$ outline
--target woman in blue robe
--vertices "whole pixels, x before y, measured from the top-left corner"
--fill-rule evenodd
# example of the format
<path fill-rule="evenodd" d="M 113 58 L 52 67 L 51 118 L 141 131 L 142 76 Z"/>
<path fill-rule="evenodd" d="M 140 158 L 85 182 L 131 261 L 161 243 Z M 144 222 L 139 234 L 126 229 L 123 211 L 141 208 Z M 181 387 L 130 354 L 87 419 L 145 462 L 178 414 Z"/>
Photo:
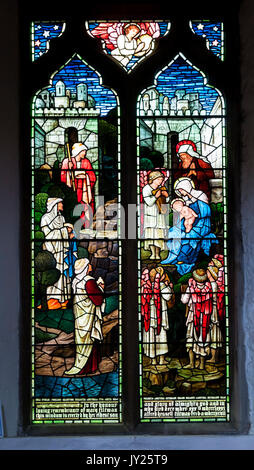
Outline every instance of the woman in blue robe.
<path fill-rule="evenodd" d="M 204 192 L 195 190 L 194 184 L 190 178 L 184 177 L 177 180 L 174 187 L 176 194 L 184 199 L 187 206 L 193 210 L 197 215 L 190 231 L 187 233 L 184 225 L 184 219 L 180 220 L 180 216 L 174 226 L 169 229 L 167 246 L 169 250 L 168 257 L 160 264 L 171 264 L 176 265 L 177 271 L 182 275 L 189 273 L 194 267 L 201 249 L 209 256 L 212 243 L 218 243 L 216 236 L 211 231 L 211 211 L 206 194 Z"/>
<path fill-rule="evenodd" d="M 76 240 L 75 239 L 75 234 L 73 229 L 74 229 L 73 225 L 68 223 L 64 223 L 67 228 L 69 236 L 69 249 L 66 251 L 64 260 L 65 264 L 65 268 L 64 272 L 65 276 L 71 280 L 73 278 L 74 274 L 74 266 L 75 262 L 77 259 L 77 249 L 78 249 Z"/>

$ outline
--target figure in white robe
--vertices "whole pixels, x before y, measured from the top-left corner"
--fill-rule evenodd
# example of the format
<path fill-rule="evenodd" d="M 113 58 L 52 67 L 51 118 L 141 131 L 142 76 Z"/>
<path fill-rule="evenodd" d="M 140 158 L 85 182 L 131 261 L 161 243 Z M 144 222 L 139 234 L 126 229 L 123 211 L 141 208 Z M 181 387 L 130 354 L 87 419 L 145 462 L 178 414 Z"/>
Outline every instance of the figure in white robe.
<path fill-rule="evenodd" d="M 142 189 L 144 208 L 144 221 L 143 225 L 144 231 L 144 249 L 152 251 L 149 259 L 160 260 L 160 251 L 166 249 L 165 239 L 167 235 L 167 228 L 165 212 L 165 207 L 161 206 L 160 201 L 163 196 L 163 203 L 168 203 L 169 199 L 166 189 L 162 184 L 164 180 L 164 175 L 158 171 L 152 171 L 149 175 L 149 182 Z"/>
<path fill-rule="evenodd" d="M 142 51 L 145 47 L 145 42 L 143 42 L 138 45 L 136 38 L 140 33 L 140 29 L 139 25 L 135 24 L 127 24 L 124 29 L 123 34 L 120 34 L 117 39 L 117 47 L 111 51 L 111 55 L 120 62 L 123 66 L 127 66 L 134 54 L 142 54 Z"/>
<path fill-rule="evenodd" d="M 144 318 L 143 339 L 143 349 L 145 355 L 152 359 L 152 364 L 157 364 L 157 359 L 161 365 L 167 363 L 165 357 L 168 352 L 167 331 L 169 329 L 168 312 L 167 302 L 172 298 L 172 286 L 166 280 L 161 267 L 156 269 L 152 269 L 149 274 L 148 268 L 144 270 L 142 276 L 142 287 L 141 292 L 142 296 L 141 305 L 141 313 Z"/>
<path fill-rule="evenodd" d="M 73 300 L 73 310 L 75 322 L 75 345 L 76 351 L 75 358 L 75 362 L 71 369 L 64 373 L 68 375 L 81 375 L 93 372 L 98 369 L 100 359 L 99 343 L 103 340 L 102 325 L 102 314 L 105 308 L 104 291 L 104 282 L 100 277 L 97 281 L 89 274 L 92 269 L 88 259 L 83 258 L 76 261 L 74 266 L 75 272 L 75 277 L 72 284 L 74 297 Z"/>
<path fill-rule="evenodd" d="M 65 220 L 61 213 L 63 209 L 63 200 L 60 198 L 48 198 L 47 203 L 47 211 L 41 219 L 41 228 L 45 236 L 45 241 L 42 248 L 52 253 L 56 261 L 56 267 L 60 272 L 60 276 L 57 282 L 52 286 L 47 287 L 47 297 L 49 308 L 61 308 L 62 305 L 67 303 L 70 298 L 71 292 L 71 280 L 67 278 L 63 271 L 69 266 L 66 266 L 64 260 L 69 248 L 69 236 L 67 228 L 65 225 Z"/>

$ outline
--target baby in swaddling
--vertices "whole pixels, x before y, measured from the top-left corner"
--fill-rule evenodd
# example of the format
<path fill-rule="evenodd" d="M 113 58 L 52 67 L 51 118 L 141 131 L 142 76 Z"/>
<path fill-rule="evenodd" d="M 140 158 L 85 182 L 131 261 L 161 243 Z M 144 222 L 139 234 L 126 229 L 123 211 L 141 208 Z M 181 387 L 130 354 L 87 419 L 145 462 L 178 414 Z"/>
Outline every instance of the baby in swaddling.
<path fill-rule="evenodd" d="M 184 218 L 184 225 L 186 233 L 189 233 L 192 228 L 195 221 L 195 220 L 198 216 L 191 208 L 186 205 L 184 200 L 179 198 L 175 198 L 171 203 L 171 206 L 172 210 L 180 214 L 180 220 Z"/>

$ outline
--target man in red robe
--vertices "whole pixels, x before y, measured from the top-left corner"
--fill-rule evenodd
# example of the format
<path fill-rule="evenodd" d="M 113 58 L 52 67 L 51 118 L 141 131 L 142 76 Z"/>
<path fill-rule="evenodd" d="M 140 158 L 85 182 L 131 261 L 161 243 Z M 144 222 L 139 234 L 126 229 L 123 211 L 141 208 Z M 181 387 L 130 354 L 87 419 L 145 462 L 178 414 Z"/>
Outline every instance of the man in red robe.
<path fill-rule="evenodd" d="M 211 193 L 210 189 L 209 180 L 215 178 L 214 172 L 211 165 L 205 157 L 200 158 L 200 156 L 197 152 L 196 146 L 193 141 L 187 140 L 183 140 L 178 143 L 176 147 L 176 152 L 180 159 L 178 169 L 174 173 L 174 181 L 182 177 L 187 177 L 191 178 L 195 185 L 195 189 L 203 191 L 208 197 L 210 202 L 211 197 Z"/>
<path fill-rule="evenodd" d="M 92 214 L 94 214 L 95 205 L 94 200 L 94 187 L 96 180 L 96 175 L 88 158 L 86 158 L 87 148 L 83 143 L 75 143 L 72 147 L 72 153 L 71 158 L 65 158 L 62 163 L 61 172 L 61 182 L 64 182 L 67 186 L 72 187 L 77 194 L 77 202 L 83 206 L 84 210 L 81 215 L 81 218 L 84 222 L 84 227 L 87 228 L 91 225 Z"/>

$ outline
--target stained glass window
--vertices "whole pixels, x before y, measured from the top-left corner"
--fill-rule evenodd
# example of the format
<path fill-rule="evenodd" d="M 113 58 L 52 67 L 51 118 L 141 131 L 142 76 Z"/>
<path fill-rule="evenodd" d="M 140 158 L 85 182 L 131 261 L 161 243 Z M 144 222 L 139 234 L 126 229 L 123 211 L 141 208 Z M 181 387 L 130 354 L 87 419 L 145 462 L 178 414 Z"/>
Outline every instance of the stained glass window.
<path fill-rule="evenodd" d="M 67 21 L 33 22 L 31 26 L 32 61 L 35 69 L 48 56 L 50 65 L 46 83 L 38 87 L 32 101 L 31 171 L 32 185 L 31 203 L 32 209 L 32 272 L 31 281 L 32 303 L 32 424 L 97 424 L 124 423 L 128 412 L 132 366 L 137 386 L 134 392 L 139 401 L 138 420 L 143 423 L 230 422 L 228 286 L 227 178 L 226 109 L 224 94 L 202 67 L 170 41 L 171 22 L 167 20 L 139 21 L 129 20 L 82 20 L 82 31 L 74 39 L 95 46 L 91 53 L 82 43 L 52 71 L 51 38 L 65 46 L 72 33 Z M 214 63 L 215 59 L 202 45 L 201 37 L 222 67 L 224 58 L 224 23 L 205 20 L 187 20 L 185 30 Z M 123 231 L 122 197 L 128 206 L 131 178 L 122 169 L 134 169 L 137 186 L 137 205 L 137 250 L 134 254 L 132 272 L 126 271 L 129 241 Z M 122 325 L 129 324 L 136 318 L 136 369 L 129 360 L 128 337 Z M 128 281 L 136 275 L 137 281 L 132 293 L 136 306 L 131 313 L 126 293 L 130 293 Z M 126 105 L 129 98 L 133 111 L 126 115 Z M 156 55 L 163 43 L 163 54 Z M 123 155 L 130 159 L 127 167 Z M 116 72 L 111 77 L 111 65 Z"/>
<path fill-rule="evenodd" d="M 119 102 L 116 93 L 103 85 L 102 77 L 76 53 L 72 58 L 50 77 L 49 85 L 36 93 L 33 101 L 32 148 L 32 278 L 33 398 L 33 423 L 99 423 L 121 422 L 121 244 L 119 240 L 119 221 L 115 213 L 120 202 Z"/>
<path fill-rule="evenodd" d="M 141 420 L 145 422 L 214 421 L 229 420 L 228 331 L 227 302 L 227 225 L 225 129 L 225 104 L 220 91 L 209 85 L 204 74 L 180 54 L 157 74 L 153 85 L 143 91 L 139 97 L 137 109 L 138 121 L 138 193 L 139 215 L 139 298 L 140 332 Z"/>

